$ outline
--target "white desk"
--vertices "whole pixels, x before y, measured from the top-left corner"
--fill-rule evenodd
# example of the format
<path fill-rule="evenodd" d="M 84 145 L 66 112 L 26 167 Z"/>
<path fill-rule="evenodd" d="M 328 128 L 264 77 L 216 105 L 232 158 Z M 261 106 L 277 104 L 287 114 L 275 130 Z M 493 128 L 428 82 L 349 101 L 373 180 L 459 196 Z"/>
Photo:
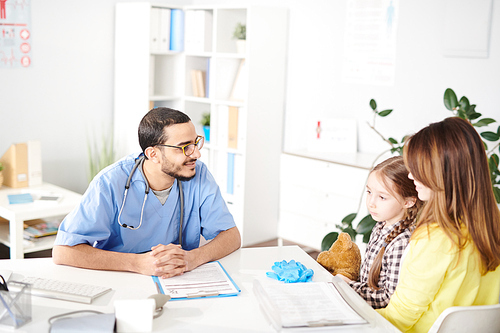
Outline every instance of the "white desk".
<path fill-rule="evenodd" d="M 213 298 L 169 301 L 161 317 L 154 320 L 153 328 L 155 332 L 276 332 L 260 308 L 252 289 L 254 279 L 268 279 L 264 273 L 270 270 L 275 261 L 295 259 L 314 271 L 313 281 L 330 281 L 333 277 L 297 245 L 284 247 L 250 248 L 241 249 L 220 260 L 226 270 L 241 289 L 241 294 L 235 297 Z M 32 297 L 33 321 L 16 330 L 16 332 L 47 332 L 49 326 L 47 320 L 51 316 L 81 309 L 91 309 L 108 313 L 113 313 L 113 301 L 119 299 L 144 299 L 157 292 L 151 277 L 132 273 L 87 270 L 53 264 L 51 258 L 11 260 L 0 260 L 0 269 L 9 269 L 15 271 L 10 280 L 19 279 L 19 274 L 25 276 L 36 276 L 109 286 L 113 288 L 113 291 L 98 298 L 90 305 L 42 298 Z M 400 332 L 380 315 L 379 315 L 346 284 L 342 281 L 341 285 L 349 295 L 349 299 L 353 302 L 371 323 L 371 325 L 353 328 L 328 328 L 340 332 Z"/>
<path fill-rule="evenodd" d="M 52 248 L 54 237 L 50 237 L 45 239 L 40 239 L 36 245 L 25 249 L 23 245 L 23 225 L 25 220 L 40 219 L 67 214 L 80 202 L 82 195 L 48 183 L 42 185 L 22 188 L 12 188 L 4 186 L 0 187 L 0 216 L 10 221 L 7 235 L 7 230 L 0 231 L 0 242 L 10 247 L 10 258 L 23 259 L 25 252 L 33 252 Z M 15 194 L 26 193 L 29 192 L 54 192 L 62 195 L 62 199 L 58 202 L 35 202 L 23 204 L 9 204 L 8 195 Z"/>

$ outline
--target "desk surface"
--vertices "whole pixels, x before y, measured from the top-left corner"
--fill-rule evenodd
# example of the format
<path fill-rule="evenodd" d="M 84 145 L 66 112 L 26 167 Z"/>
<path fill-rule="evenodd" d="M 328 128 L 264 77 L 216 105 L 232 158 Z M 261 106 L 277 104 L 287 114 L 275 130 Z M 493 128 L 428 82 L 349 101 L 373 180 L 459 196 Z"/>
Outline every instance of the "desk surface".
<path fill-rule="evenodd" d="M 293 259 L 314 270 L 313 281 L 332 281 L 332 276 L 313 259 L 297 246 L 285 246 L 283 247 L 248 248 L 241 249 L 220 260 L 226 270 L 241 289 L 241 294 L 235 297 L 197 299 L 169 301 L 162 316 L 154 320 L 153 328 L 154 332 L 232 332 L 276 332 L 261 310 L 252 288 L 254 279 L 267 279 L 265 272 L 270 271 L 274 262 Z M 132 273 L 89 270 L 55 265 L 51 258 L 25 259 L 0 260 L 0 269 L 9 269 L 13 271 L 11 281 L 26 276 L 34 276 L 109 286 L 113 291 L 98 298 L 90 305 L 64 301 L 32 297 L 33 321 L 16 330 L 16 332 L 47 332 L 49 327 L 47 319 L 52 316 L 82 309 L 90 309 L 110 313 L 114 311 L 113 302 L 118 299 L 144 299 L 157 292 L 151 277 Z M 350 301 L 372 324 L 354 328 L 334 328 L 335 331 L 348 332 L 399 332 L 391 324 L 378 314 L 351 289 L 342 281 L 341 285 L 349 296 Z"/>

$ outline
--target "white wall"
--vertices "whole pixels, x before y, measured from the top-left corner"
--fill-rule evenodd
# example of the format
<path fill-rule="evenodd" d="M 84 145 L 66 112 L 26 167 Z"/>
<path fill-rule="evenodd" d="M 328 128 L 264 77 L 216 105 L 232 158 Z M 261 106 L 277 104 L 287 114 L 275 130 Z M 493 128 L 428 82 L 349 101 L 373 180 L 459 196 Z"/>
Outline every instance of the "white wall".
<path fill-rule="evenodd" d="M 103 131 L 110 130 L 113 112 L 114 8 L 117 0 L 92 0 L 78 1 L 56 0 L 32 0 L 32 64 L 30 68 L 8 69 L 0 68 L 0 156 L 4 153 L 12 143 L 34 140 L 41 140 L 42 156 L 43 180 L 82 193 L 86 188 L 88 167 L 87 140 L 94 137 L 100 141 Z M 181 1 L 168 1 L 175 4 Z"/>
<path fill-rule="evenodd" d="M 341 81 L 347 0 L 314 0 L 310 1 L 292 0 L 255 0 L 250 2 L 266 5 L 288 6 L 290 10 L 288 75 L 287 88 L 285 140 L 284 150 L 304 148 L 304 133 L 312 130 L 306 127 L 310 120 L 332 117 L 354 117 L 358 119 L 358 151 L 368 153 L 379 153 L 389 147 L 365 124 L 373 118 L 369 103 L 373 97 L 381 109 L 393 108 L 394 112 L 389 117 L 377 119 L 377 129 L 388 137 L 402 138 L 406 134 L 413 133 L 430 123 L 452 115 L 443 105 L 443 95 L 446 88 L 454 89 L 459 98 L 465 94 L 473 104 L 478 104 L 477 111 L 500 121 L 500 108 L 498 100 L 500 92 L 500 0 L 493 0 L 493 5 L 489 59 L 449 58 L 442 56 L 444 20 L 446 0 L 400 0 L 395 79 L 395 85 L 390 87 L 345 83 Z M 245 0 L 197 0 L 195 4 L 204 3 L 247 4 Z"/>
<path fill-rule="evenodd" d="M 285 149 L 293 149 L 302 146 L 305 120 L 326 116 L 337 117 L 348 113 L 359 120 L 359 150 L 363 152 L 378 152 L 386 147 L 364 124 L 372 116 L 367 102 L 374 97 L 382 108 L 395 108 L 394 114 L 379 121 L 377 127 L 382 133 L 396 137 L 415 131 L 432 121 L 437 121 L 451 114 L 442 105 L 442 96 L 446 88 L 451 87 L 461 96 L 465 95 L 478 106 L 477 111 L 500 120 L 500 109 L 496 100 L 500 93 L 500 0 L 493 0 L 490 52 L 488 59 L 445 58 L 441 54 L 443 19 L 446 0 L 400 1 L 395 86 L 389 87 L 342 83 L 341 78 L 345 17 L 347 0 L 282 0 L 224 1 L 209 0 L 187 1 L 154 1 L 175 4 L 259 4 L 290 7 L 288 78 L 287 83 Z M 32 66 L 27 69 L 0 69 L 0 154 L 7 150 L 11 143 L 38 139 L 42 142 L 43 180 L 83 193 L 87 185 L 87 134 L 95 131 L 98 138 L 103 130 L 111 127 L 113 104 L 113 61 L 114 5 L 118 0 L 96 0 L 78 1 L 56 0 L 32 0 L 33 52 Z"/>

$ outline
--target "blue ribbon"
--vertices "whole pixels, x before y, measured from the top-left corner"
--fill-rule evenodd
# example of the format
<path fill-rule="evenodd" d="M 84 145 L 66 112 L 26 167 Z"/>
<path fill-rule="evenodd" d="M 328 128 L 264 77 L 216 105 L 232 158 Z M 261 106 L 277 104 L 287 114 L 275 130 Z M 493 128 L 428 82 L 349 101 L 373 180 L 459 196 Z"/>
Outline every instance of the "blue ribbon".
<path fill-rule="evenodd" d="M 275 262 L 272 268 L 273 272 L 266 272 L 266 275 L 271 278 L 287 283 L 306 282 L 310 282 L 314 273 L 313 269 L 308 269 L 302 264 L 293 260 L 289 262 L 284 260 L 280 262 Z"/>

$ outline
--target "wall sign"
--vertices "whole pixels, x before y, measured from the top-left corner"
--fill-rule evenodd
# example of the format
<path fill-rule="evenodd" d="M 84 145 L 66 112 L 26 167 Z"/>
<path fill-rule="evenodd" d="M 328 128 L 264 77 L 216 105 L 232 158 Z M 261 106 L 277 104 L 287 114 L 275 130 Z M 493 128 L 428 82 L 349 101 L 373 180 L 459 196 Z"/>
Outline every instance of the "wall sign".
<path fill-rule="evenodd" d="M 393 86 L 395 78 L 396 43 L 398 20 L 398 14 L 399 0 L 347 0 L 347 9 L 342 76 L 343 82 L 388 86 Z"/>
<path fill-rule="evenodd" d="M 32 60 L 32 40 L 31 17 L 31 0 L 0 0 L 0 68 L 26 68 L 31 66 Z"/>

